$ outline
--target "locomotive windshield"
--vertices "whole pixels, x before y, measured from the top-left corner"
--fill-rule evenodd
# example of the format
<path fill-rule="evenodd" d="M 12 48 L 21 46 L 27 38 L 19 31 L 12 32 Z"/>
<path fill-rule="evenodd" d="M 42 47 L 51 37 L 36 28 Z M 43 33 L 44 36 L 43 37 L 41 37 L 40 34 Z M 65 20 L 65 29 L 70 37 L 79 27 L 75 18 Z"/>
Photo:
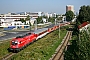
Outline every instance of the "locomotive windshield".
<path fill-rule="evenodd" d="M 15 37 L 17 38 L 22 38 L 26 36 L 31 35 L 31 33 L 27 33 L 27 34 L 20 36 Z"/>
<path fill-rule="evenodd" d="M 12 41 L 12 45 L 17 45 L 19 43 L 16 41 Z"/>
<path fill-rule="evenodd" d="M 23 38 L 23 36 L 18 36 L 15 38 Z"/>

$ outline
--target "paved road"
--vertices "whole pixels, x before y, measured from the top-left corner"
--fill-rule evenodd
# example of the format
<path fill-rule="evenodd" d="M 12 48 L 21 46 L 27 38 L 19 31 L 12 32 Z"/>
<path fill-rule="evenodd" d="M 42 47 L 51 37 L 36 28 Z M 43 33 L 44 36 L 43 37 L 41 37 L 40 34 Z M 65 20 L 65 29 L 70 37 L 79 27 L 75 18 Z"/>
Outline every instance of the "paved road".
<path fill-rule="evenodd" d="M 10 38 L 16 37 L 17 36 L 26 34 L 26 33 L 30 31 L 15 31 L 13 32 L 2 32 L 6 35 L 2 36 L 0 36 L 0 40 L 6 40 Z"/>

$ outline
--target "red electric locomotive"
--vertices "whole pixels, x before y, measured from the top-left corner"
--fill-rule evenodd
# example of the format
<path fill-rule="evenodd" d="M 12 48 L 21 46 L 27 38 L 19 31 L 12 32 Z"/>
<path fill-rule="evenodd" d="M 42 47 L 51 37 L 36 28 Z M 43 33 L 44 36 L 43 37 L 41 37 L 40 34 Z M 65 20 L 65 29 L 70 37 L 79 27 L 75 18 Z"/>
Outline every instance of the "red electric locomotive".
<path fill-rule="evenodd" d="M 14 37 L 10 43 L 10 47 L 9 50 L 12 51 L 18 52 L 19 51 L 28 45 L 36 39 L 37 35 L 33 33 L 26 33 L 28 34 L 21 36 L 17 36 L 15 39 Z"/>

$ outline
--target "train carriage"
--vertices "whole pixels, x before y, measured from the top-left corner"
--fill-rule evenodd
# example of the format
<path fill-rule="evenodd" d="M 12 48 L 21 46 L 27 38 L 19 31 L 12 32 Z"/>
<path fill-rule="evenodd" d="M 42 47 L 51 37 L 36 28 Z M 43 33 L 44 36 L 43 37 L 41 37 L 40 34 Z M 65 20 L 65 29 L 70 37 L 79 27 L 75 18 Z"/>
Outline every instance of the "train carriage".
<path fill-rule="evenodd" d="M 33 32 L 34 33 L 35 33 L 37 37 L 36 40 L 43 37 L 44 36 L 48 33 L 50 32 L 46 31 L 49 29 L 47 28 L 41 28 L 43 29 L 39 29 Z"/>

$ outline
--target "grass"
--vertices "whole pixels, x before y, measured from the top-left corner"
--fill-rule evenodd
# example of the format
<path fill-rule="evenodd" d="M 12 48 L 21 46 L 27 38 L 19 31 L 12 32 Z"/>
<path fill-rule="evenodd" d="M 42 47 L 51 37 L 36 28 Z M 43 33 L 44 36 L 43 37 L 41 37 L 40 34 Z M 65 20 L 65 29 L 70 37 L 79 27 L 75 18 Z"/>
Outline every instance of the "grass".
<path fill-rule="evenodd" d="M 40 39 L 32 44 L 30 45 L 26 48 L 17 54 L 15 55 L 11 58 L 8 60 L 47 60 L 53 55 L 55 51 L 58 46 L 58 44 L 59 46 L 66 33 L 66 30 L 65 29 L 60 31 L 61 36 L 60 40 L 58 35 L 59 31 L 57 30 L 51 33 L 44 37 L 45 38 Z"/>
<path fill-rule="evenodd" d="M 9 48 L 10 44 L 9 45 L 10 41 L 11 40 L 6 40 L 8 41 L 0 41 L 1 42 L 0 45 L 0 58 L 1 58 L 5 55 L 9 53 L 7 49 Z"/>

